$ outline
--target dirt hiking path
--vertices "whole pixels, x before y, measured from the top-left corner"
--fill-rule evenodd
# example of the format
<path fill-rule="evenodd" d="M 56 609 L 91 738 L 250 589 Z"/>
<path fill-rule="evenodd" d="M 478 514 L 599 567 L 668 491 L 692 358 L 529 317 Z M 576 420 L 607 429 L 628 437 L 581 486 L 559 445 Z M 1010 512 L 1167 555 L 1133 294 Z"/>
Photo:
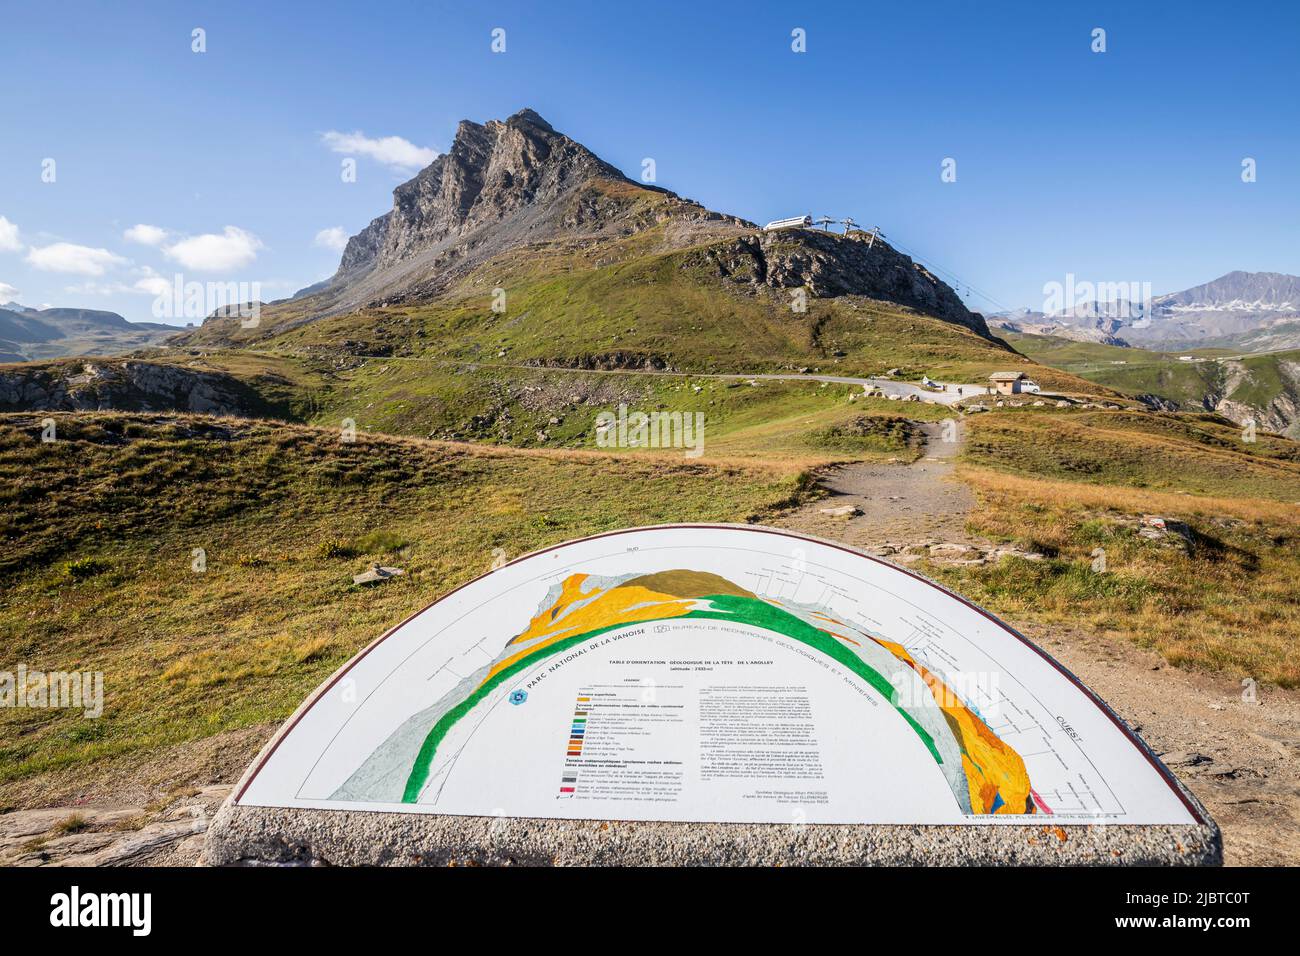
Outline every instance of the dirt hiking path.
<path fill-rule="evenodd" d="M 920 545 L 940 541 L 966 543 L 965 521 L 975 499 L 965 484 L 950 479 L 956 457 L 961 452 L 963 435 L 960 426 L 953 436 L 956 440 L 944 441 L 943 425 L 927 423 L 921 427 L 926 436 L 926 454 L 913 464 L 863 463 L 841 467 L 821 480 L 828 497 L 808 504 L 781 523 L 785 527 L 835 539 L 872 552 L 892 544 Z M 860 513 L 845 519 L 825 512 L 846 507 L 853 507 Z"/>
<path fill-rule="evenodd" d="M 1181 670 L 1120 638 L 1079 630 L 1033 626 L 1008 618 L 1008 623 L 1053 655 L 1124 718 L 1207 807 L 1223 831 L 1225 864 L 1234 865 L 1300 865 L 1300 693 L 1259 687 L 1255 703 L 1244 701 L 1242 687 L 1234 680 Z M 941 425 L 924 426 L 928 442 L 925 456 L 912 465 L 865 463 L 840 467 L 820 482 L 828 496 L 804 506 L 774 524 L 800 532 L 845 543 L 904 566 L 925 557 L 935 561 L 980 563 L 1018 552 L 969 535 L 964 525 L 975 496 L 951 475 L 964 438 L 960 429 L 954 441 L 943 441 Z M 857 513 L 848 515 L 827 514 L 848 505 Z"/>

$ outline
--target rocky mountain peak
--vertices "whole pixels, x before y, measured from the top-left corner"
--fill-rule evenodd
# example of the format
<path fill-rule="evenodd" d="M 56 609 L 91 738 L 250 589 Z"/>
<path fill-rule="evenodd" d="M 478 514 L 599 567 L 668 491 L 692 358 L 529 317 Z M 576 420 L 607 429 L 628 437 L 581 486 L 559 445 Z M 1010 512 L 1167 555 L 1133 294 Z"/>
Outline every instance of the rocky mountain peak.
<path fill-rule="evenodd" d="M 1228 273 L 1216 279 L 1180 292 L 1156 297 L 1156 306 L 1173 312 L 1192 310 L 1218 310 L 1242 312 L 1300 312 L 1300 277 L 1272 272 L 1249 272 L 1237 270 Z"/>
<path fill-rule="evenodd" d="M 536 127 L 546 132 L 555 133 L 554 128 L 536 112 L 529 108 L 523 108 L 504 121 L 491 120 L 488 124 L 524 126 L 524 125 Z"/>
<path fill-rule="evenodd" d="M 746 226 L 745 221 L 713 213 L 658 187 L 634 182 L 582 145 L 558 131 L 534 110 L 522 109 L 504 120 L 460 121 L 452 146 L 413 178 L 394 189 L 392 209 L 349 240 L 334 278 L 320 293 L 325 314 L 432 293 L 498 253 L 517 245 L 565 237 L 630 231 L 638 198 L 650 197 L 667 207 L 665 214 Z M 608 201 L 593 201 L 593 192 Z"/>

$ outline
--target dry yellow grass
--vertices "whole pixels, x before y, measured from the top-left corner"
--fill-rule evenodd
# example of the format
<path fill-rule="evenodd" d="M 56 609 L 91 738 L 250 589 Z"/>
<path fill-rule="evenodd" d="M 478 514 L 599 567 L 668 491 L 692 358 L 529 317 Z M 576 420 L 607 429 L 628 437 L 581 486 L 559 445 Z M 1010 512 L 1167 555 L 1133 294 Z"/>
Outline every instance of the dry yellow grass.
<path fill-rule="evenodd" d="M 994 610 L 1017 619 L 1085 627 L 1156 650 L 1173 664 L 1200 667 L 1285 686 L 1300 686 L 1300 506 L 1275 500 L 1194 495 L 1018 476 L 966 465 L 958 473 L 976 492 L 979 502 L 967 526 L 974 533 L 1048 554 L 1041 563 L 1008 559 L 996 565 L 934 571 L 949 585 Z M 1142 515 L 1156 515 L 1188 524 L 1193 539 L 1189 548 L 1174 533 L 1154 542 L 1138 535 Z M 1105 555 L 1104 571 L 1095 569 L 1100 550 Z"/>
<path fill-rule="evenodd" d="M 1005 472 L 1048 479 L 1222 498 L 1266 498 L 1292 503 L 1300 501 L 1300 445 L 1280 436 L 1260 432 L 1252 443 L 1243 440 L 1241 428 L 1216 416 L 1160 414 L 1127 411 L 1031 412 L 1017 410 L 984 415 L 972 420 L 965 458 L 968 462 Z"/>
<path fill-rule="evenodd" d="M 1005 473 L 970 465 L 962 465 L 958 470 L 958 477 L 978 491 L 989 493 L 1005 493 L 1059 507 L 1075 505 L 1136 513 L 1182 514 L 1196 516 L 1228 516 L 1250 521 L 1300 522 L 1300 505 L 1266 499 L 1194 495 L 1177 492 L 1165 492 L 1119 486 L 1063 481 L 1050 481 Z"/>

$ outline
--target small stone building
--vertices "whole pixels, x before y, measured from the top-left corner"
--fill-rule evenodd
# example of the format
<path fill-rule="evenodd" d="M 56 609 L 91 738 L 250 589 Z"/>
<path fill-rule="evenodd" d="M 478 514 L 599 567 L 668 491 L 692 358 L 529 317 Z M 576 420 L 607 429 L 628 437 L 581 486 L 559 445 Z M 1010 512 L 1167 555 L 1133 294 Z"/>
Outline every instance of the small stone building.
<path fill-rule="evenodd" d="M 988 376 L 993 388 L 998 394 L 1013 394 L 1021 392 L 1023 383 L 1028 382 L 1028 377 L 1022 372 L 996 372 Z"/>

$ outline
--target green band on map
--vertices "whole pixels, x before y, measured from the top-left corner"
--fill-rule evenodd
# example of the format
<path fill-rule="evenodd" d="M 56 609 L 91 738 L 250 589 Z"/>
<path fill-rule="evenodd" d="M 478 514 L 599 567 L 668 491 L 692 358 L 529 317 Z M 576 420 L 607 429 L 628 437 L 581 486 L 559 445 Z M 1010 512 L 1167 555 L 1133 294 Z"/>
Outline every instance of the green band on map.
<path fill-rule="evenodd" d="M 415 803 L 426 782 L 438 747 L 454 725 L 497 687 L 513 676 L 543 660 L 605 632 L 636 624 L 651 623 L 656 620 L 715 619 L 747 624 L 790 637 L 815 649 L 843 665 L 864 680 L 890 702 L 921 739 L 939 764 L 942 759 L 931 735 L 909 714 L 894 703 L 895 689 L 886 678 L 832 636 L 762 599 L 720 594 L 705 597 L 710 609 L 693 610 L 685 614 L 633 622 L 622 622 L 556 641 L 523 658 L 489 678 L 463 701 L 453 707 L 433 725 L 420 748 L 405 786 L 402 803 Z"/>

